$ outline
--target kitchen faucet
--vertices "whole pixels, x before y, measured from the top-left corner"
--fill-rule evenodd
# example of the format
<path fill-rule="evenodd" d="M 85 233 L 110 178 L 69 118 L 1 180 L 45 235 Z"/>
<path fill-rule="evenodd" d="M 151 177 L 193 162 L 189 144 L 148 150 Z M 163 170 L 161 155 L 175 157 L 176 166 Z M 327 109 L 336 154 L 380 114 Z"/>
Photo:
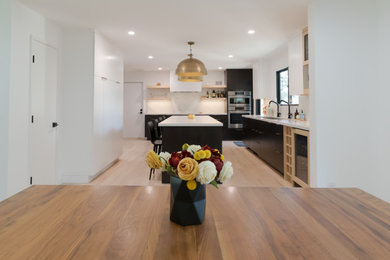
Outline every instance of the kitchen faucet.
<path fill-rule="evenodd" d="M 280 100 L 280 103 L 284 102 L 285 103 L 288 105 L 288 118 L 291 119 L 292 118 L 292 114 L 290 108 L 290 103 L 284 100 Z"/>
<path fill-rule="evenodd" d="M 268 105 L 269 107 L 271 103 L 275 103 L 277 106 L 277 117 L 280 117 L 281 115 L 280 111 L 279 110 L 279 104 L 276 102 L 272 100 L 271 101 L 270 100 Z"/>

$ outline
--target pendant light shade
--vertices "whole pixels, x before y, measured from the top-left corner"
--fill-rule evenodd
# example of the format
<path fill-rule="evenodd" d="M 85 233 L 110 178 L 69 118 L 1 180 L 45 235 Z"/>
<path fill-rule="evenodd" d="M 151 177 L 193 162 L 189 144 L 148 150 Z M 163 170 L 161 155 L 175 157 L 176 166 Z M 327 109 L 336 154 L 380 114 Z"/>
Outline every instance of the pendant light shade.
<path fill-rule="evenodd" d="M 187 82 L 201 82 L 203 81 L 203 77 L 201 76 L 178 76 L 178 80 L 180 81 Z"/>
<path fill-rule="evenodd" d="M 207 74 L 207 70 L 205 66 L 202 61 L 199 60 L 192 57 L 192 50 L 191 46 L 195 43 L 193 42 L 187 42 L 190 46 L 190 54 L 188 55 L 190 58 L 184 60 L 179 63 L 176 70 L 176 75 L 178 76 L 178 80 L 180 81 L 189 82 L 199 82 L 203 81 L 203 76 Z"/>

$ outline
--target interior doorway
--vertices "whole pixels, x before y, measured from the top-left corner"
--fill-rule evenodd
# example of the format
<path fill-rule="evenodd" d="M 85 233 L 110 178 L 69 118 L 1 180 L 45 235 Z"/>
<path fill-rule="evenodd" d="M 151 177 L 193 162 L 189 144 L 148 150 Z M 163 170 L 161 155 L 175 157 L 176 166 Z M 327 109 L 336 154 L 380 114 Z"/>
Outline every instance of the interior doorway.
<path fill-rule="evenodd" d="M 123 136 L 126 138 L 141 138 L 145 137 L 144 132 L 145 127 L 144 124 L 143 97 L 143 83 L 139 82 L 128 82 L 124 84 L 124 119 Z"/>
<path fill-rule="evenodd" d="M 29 164 L 30 184 L 57 184 L 56 171 L 56 165 L 57 121 L 57 77 L 58 55 L 56 49 L 32 38 L 31 43 L 31 63 L 30 86 L 30 116 L 29 139 Z"/>

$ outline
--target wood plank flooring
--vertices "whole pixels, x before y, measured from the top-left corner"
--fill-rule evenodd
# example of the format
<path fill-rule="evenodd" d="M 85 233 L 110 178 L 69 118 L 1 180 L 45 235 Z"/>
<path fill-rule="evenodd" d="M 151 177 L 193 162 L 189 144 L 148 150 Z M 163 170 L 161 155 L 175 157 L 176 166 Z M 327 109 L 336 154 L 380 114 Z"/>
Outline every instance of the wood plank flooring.
<path fill-rule="evenodd" d="M 153 148 L 150 142 L 142 139 L 125 139 L 124 151 L 118 162 L 90 183 L 93 185 L 139 185 L 143 186 L 154 185 L 161 185 L 161 172 L 157 171 L 152 177 L 152 180 L 149 181 L 149 170 L 145 162 L 145 154 Z M 282 176 L 261 160 L 255 155 L 245 148 L 236 146 L 232 141 L 223 141 L 223 148 L 225 159 L 232 162 L 234 170 L 234 175 L 231 180 L 224 183 L 224 185 L 233 186 L 268 187 L 278 187 L 291 186 L 291 184 L 285 181 Z"/>
<path fill-rule="evenodd" d="M 0 259 L 183 259 L 311 259 L 390 259 L 390 205 L 358 189 L 290 188 L 235 187 L 229 186 L 216 189 L 209 184 L 207 191 L 206 216 L 202 225 L 184 227 L 169 221 L 170 189 L 168 185 L 160 186 L 66 185 L 50 186 L 33 186 L 0 203 Z"/>

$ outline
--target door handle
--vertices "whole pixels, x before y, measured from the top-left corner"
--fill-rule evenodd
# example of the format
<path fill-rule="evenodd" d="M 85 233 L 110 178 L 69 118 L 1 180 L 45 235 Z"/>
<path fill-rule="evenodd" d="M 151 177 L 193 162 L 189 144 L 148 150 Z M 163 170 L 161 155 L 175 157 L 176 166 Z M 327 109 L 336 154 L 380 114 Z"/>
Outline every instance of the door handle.
<path fill-rule="evenodd" d="M 143 114 L 143 109 L 141 108 L 139 112 L 139 114 Z"/>
<path fill-rule="evenodd" d="M 54 128 L 58 127 L 59 124 L 57 122 L 53 122 L 52 125 L 53 129 Z"/>

